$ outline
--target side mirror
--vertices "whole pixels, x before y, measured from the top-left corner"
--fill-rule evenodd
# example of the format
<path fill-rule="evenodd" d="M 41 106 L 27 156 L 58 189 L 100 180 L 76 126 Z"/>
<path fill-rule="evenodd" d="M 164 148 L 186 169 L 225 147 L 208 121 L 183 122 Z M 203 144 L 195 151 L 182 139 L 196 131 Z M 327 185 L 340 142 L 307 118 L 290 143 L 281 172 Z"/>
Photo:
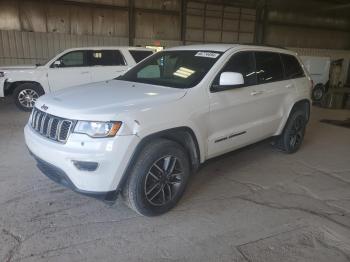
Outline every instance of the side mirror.
<path fill-rule="evenodd" d="M 218 86 L 217 84 L 212 86 L 211 89 L 212 92 L 217 92 L 231 89 L 243 87 L 244 85 L 244 79 L 242 74 L 241 73 L 233 72 L 222 72 L 220 75 L 219 82 Z"/>
<path fill-rule="evenodd" d="M 243 85 L 244 83 L 244 79 L 242 74 L 241 73 L 231 72 L 223 72 L 222 74 L 221 72 L 219 83 L 220 86 L 230 86 Z"/>
<path fill-rule="evenodd" d="M 53 64 L 52 67 L 56 68 L 61 66 L 61 61 L 60 60 L 56 60 Z"/>

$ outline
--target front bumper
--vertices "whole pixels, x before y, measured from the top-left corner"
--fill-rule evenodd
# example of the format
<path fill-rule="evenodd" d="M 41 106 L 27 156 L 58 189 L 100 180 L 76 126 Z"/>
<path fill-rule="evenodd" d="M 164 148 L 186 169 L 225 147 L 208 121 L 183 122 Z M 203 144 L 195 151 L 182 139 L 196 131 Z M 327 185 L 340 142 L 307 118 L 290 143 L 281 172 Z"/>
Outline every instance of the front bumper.
<path fill-rule="evenodd" d="M 81 190 L 74 185 L 65 172 L 61 169 L 41 159 L 35 155 L 30 151 L 29 150 L 30 153 L 34 158 L 36 160 L 38 169 L 45 175 L 49 178 L 55 182 L 68 188 L 78 193 L 91 197 L 108 202 L 116 200 L 118 194 L 117 190 L 106 192 L 93 192 Z"/>
<path fill-rule="evenodd" d="M 27 124 L 24 130 L 26 144 L 28 148 L 37 161 L 39 169 L 46 175 L 55 181 L 80 193 L 91 195 L 101 195 L 104 197 L 117 189 L 132 155 L 139 141 L 138 137 L 133 135 L 127 136 L 118 136 L 111 138 L 101 138 L 95 139 L 83 134 L 71 134 L 65 145 L 48 139 L 38 134 Z M 74 165 L 73 161 L 91 161 L 100 163 L 98 167 L 95 171 L 84 171 L 80 170 Z"/>

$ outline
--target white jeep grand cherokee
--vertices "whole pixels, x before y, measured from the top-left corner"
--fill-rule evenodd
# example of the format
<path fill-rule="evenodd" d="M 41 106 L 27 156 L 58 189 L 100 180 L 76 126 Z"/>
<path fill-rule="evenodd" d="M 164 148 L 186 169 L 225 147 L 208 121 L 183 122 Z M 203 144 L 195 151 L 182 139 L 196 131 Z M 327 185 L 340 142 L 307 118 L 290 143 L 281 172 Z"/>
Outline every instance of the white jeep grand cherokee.
<path fill-rule="evenodd" d="M 159 215 L 174 207 L 184 192 L 190 173 L 196 171 L 200 164 L 211 158 L 269 137 L 274 137 L 276 147 L 290 154 L 298 150 L 303 140 L 306 125 L 309 119 L 311 82 L 295 53 L 282 49 L 253 46 L 219 44 L 175 47 L 155 54 L 141 62 L 117 79 L 64 90 L 39 98 L 24 131 L 26 143 L 31 153 L 37 161 L 39 169 L 51 179 L 76 191 L 108 201 L 114 201 L 119 192 L 127 204 L 138 213 L 148 216 Z"/>
<path fill-rule="evenodd" d="M 126 71 L 140 61 L 153 53 L 152 49 L 141 48 L 137 47 L 90 47 L 86 48 L 81 48 L 67 49 L 50 60 L 43 65 L 29 66 L 16 66 L 0 68 L 0 97 L 13 95 L 14 101 L 18 108 L 25 111 L 31 111 L 37 98 L 46 93 L 73 86 L 113 79 Z"/>

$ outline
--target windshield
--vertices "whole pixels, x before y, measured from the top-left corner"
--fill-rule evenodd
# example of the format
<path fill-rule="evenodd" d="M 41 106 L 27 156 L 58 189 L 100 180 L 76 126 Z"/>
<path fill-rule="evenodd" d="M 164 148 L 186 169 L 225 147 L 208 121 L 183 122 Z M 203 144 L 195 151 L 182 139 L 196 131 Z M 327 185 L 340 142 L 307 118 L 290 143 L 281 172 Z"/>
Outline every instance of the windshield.
<path fill-rule="evenodd" d="M 206 51 L 189 51 L 167 51 L 159 52 L 140 63 L 121 76 L 115 79 L 122 80 L 143 83 L 159 85 L 177 88 L 190 88 L 198 84 L 222 54 L 222 52 Z"/>

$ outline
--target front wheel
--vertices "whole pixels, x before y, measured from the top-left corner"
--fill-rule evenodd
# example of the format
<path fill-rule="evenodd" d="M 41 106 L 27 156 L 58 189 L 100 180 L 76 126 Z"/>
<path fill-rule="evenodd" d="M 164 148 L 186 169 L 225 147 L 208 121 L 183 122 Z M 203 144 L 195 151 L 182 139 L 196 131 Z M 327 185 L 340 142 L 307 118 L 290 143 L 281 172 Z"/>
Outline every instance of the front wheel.
<path fill-rule="evenodd" d="M 138 158 L 134 166 L 124 187 L 122 195 L 125 202 L 132 209 L 142 215 L 149 216 L 154 216 L 162 214 L 173 208 L 182 196 L 186 186 L 190 172 L 189 162 L 188 157 L 184 149 L 178 143 L 164 139 L 158 139 L 145 146 Z"/>
<path fill-rule="evenodd" d="M 307 121 L 305 112 L 301 110 L 296 110 L 292 112 L 287 122 L 283 132 L 276 140 L 275 145 L 277 148 L 287 153 L 295 153 L 300 147 L 302 143 L 304 137 L 306 126 Z"/>
<path fill-rule="evenodd" d="M 25 111 L 31 111 L 36 101 L 40 96 L 44 94 L 44 92 L 41 87 L 30 83 L 25 83 L 20 85 L 14 90 L 13 95 L 14 101 L 16 105 L 20 110 Z"/>

